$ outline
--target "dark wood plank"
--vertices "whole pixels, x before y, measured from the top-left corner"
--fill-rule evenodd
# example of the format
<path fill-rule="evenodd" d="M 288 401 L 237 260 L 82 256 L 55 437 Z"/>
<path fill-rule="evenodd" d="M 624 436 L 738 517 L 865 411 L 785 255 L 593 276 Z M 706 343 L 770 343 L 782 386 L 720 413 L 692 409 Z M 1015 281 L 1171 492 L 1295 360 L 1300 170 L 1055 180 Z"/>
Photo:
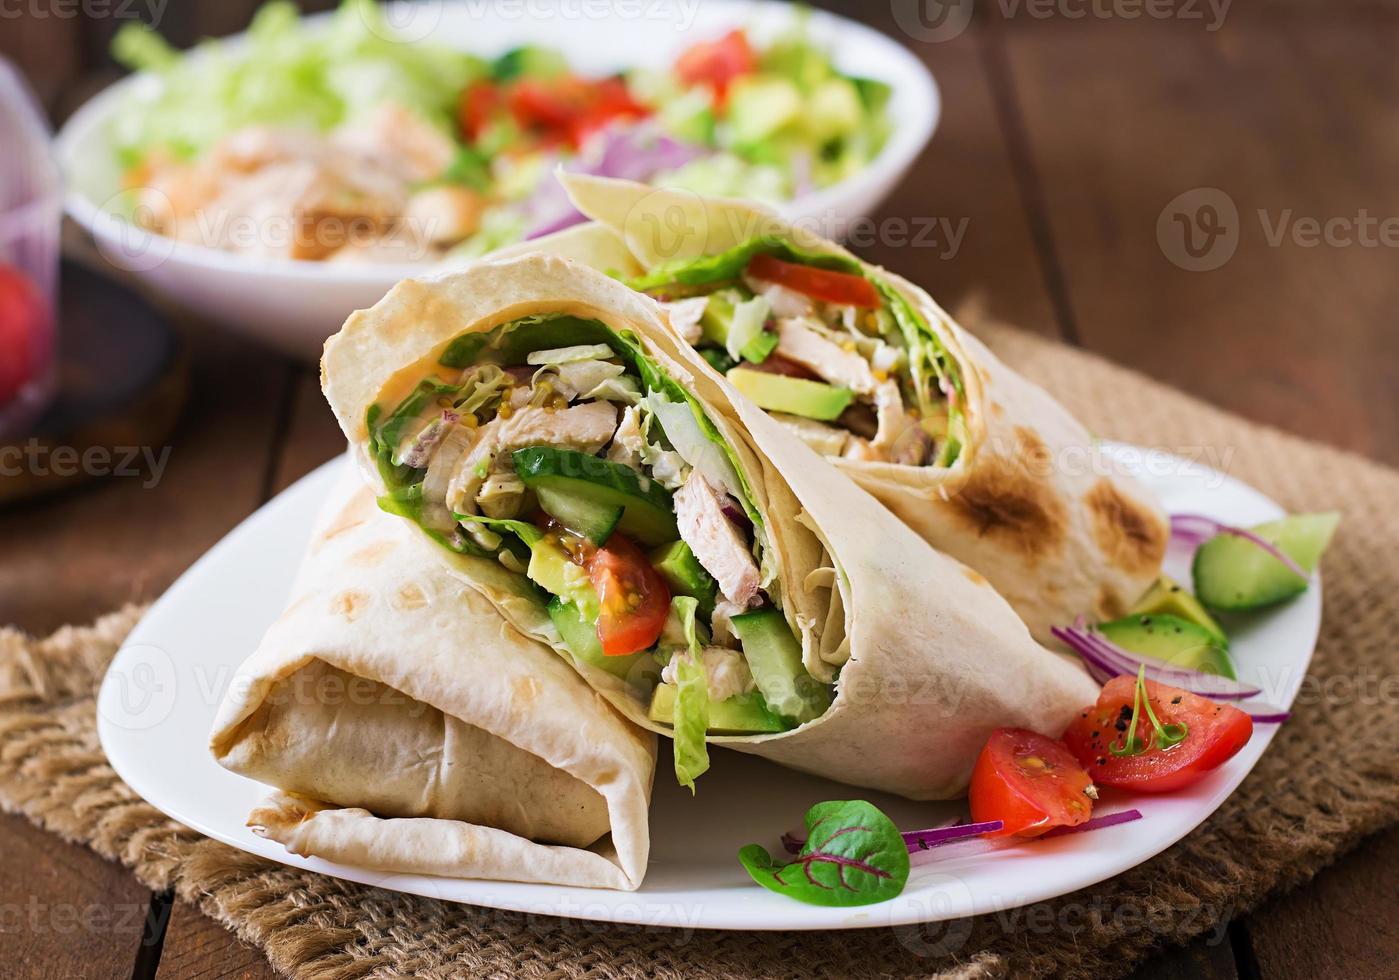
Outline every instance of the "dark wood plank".
<path fill-rule="evenodd" d="M 1399 284 L 1393 272 L 1399 237 L 1399 137 L 1399 64 L 1392 55 L 1394 33 L 1361 20 L 1289 17 L 1276 23 L 1253 17 L 1213 33 L 1182 23 L 1103 21 L 1001 26 L 993 43 L 1003 46 L 1044 193 L 1049 223 L 1078 330 L 1084 345 L 1243 414 L 1388 461 L 1399 461 L 1399 332 L 1392 329 Z M 1210 255 L 1213 271 L 1186 271 L 1171 262 L 1185 256 L 1172 200 L 1197 188 L 1218 188 L 1238 212 L 1220 211 L 1238 246 L 1226 262 L 1225 236 Z M 1350 223 L 1336 231 L 1359 238 L 1363 216 L 1391 220 L 1390 246 L 1308 244 L 1304 225 L 1295 225 L 1277 246 L 1268 239 L 1279 222 L 1312 218 Z M 1178 210 L 1193 220 L 1206 192 L 1198 191 Z"/>
<path fill-rule="evenodd" d="M 318 466 L 345 451 L 347 442 L 320 389 L 318 375 L 313 368 L 297 371 L 284 442 L 272 475 L 272 492 L 279 492 Z"/>
<path fill-rule="evenodd" d="M 63 842 L 16 815 L 0 815 L 0 851 L 4 856 L 0 884 L 0 972 L 9 977 L 125 977 L 131 974 L 150 904 L 150 894 L 121 866 L 103 860 L 87 848 Z"/>
<path fill-rule="evenodd" d="M 216 922 L 201 913 L 191 905 L 177 901 L 171 916 L 156 976 L 160 980 L 272 980 L 276 975 L 259 949 L 242 942 Z"/>
<path fill-rule="evenodd" d="M 80 73 L 82 50 L 82 22 L 74 17 L 56 17 L 45 4 L 26 5 L 20 16 L 13 16 L 13 8 L 0 9 L 0 55 L 12 61 L 25 76 L 41 102 L 50 109 L 57 104 L 70 81 Z"/>
<path fill-rule="evenodd" d="M 1268 980 L 1311 980 L 1394 976 L 1399 956 L 1399 919 L 1393 912 L 1399 904 L 1399 828 L 1368 839 L 1334 866 L 1322 872 L 1309 884 L 1268 904 L 1246 919 L 1261 975 Z"/>
<path fill-rule="evenodd" d="M 1399 287 L 1393 276 L 1393 247 L 1272 245 L 1258 211 L 1274 226 L 1283 217 L 1399 216 L 1399 189 L 1387 176 L 1399 160 L 1399 141 L 1378 134 L 1392 133 L 1399 80 L 1383 31 L 1366 21 L 1293 17 L 1274 24 L 1255 17 L 1212 35 L 1175 24 L 1000 25 L 990 43 L 1005 64 L 1043 194 L 1070 324 L 1085 345 L 1241 413 L 1391 461 L 1399 459 L 1399 436 L 1392 425 L 1399 405 L 1399 338 L 1390 327 Z M 1239 934 L 1239 974 L 1272 977 L 1377 976 L 1392 974 L 1399 938 L 1380 910 L 1393 905 L 1399 862 L 1398 833 L 1250 918 Z M 1196 187 L 1218 187 L 1235 203 L 1238 246 L 1231 258 L 1212 271 L 1184 271 L 1170 261 L 1182 257 L 1179 241 L 1158 233 L 1157 222 L 1173 197 Z M 1154 960 L 1140 975 L 1175 975 L 1173 965 Z"/>
<path fill-rule="evenodd" d="M 884 265 L 926 287 L 943 306 L 953 311 L 971 298 L 994 316 L 1051 336 L 1058 335 L 1009 145 L 999 124 L 993 81 L 986 72 L 976 23 L 956 38 L 941 42 L 918 39 L 902 28 L 894 13 L 903 18 L 913 3 L 879 5 L 835 2 L 819 4 L 866 22 L 902 42 L 930 68 L 940 88 L 943 114 L 933 138 L 900 185 L 869 222 L 851 227 L 850 247 L 865 258 Z"/>
<path fill-rule="evenodd" d="M 137 476 L 113 476 L 73 492 L 0 511 L 0 540 L 5 541 L 5 560 L 0 566 L 0 620 L 40 634 L 70 622 L 84 622 L 127 601 L 152 598 L 261 502 L 268 476 L 269 453 L 279 399 L 290 377 L 285 361 L 223 334 L 198 329 L 190 339 L 190 395 L 184 415 L 168 445 L 139 447 L 157 466 L 142 465 Z"/>
<path fill-rule="evenodd" d="M 1226 935 L 1222 940 L 1216 934 L 1208 934 L 1186 946 L 1169 948 L 1145 963 L 1130 975 L 1132 980 L 1239 980 L 1241 975 L 1236 966 L 1234 954 Z"/>

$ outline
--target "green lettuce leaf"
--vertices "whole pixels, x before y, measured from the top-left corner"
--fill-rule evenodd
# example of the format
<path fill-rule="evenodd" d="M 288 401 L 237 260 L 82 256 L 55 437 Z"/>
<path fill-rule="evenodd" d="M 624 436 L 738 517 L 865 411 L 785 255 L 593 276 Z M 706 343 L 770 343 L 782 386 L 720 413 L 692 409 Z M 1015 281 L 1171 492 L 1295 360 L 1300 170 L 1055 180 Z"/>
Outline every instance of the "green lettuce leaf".
<path fill-rule="evenodd" d="M 308 28 L 300 19 L 296 6 L 286 0 L 273 0 L 259 9 L 241 46 L 206 40 L 186 56 L 174 50 L 148 27 L 134 22 L 123 27 L 113 40 L 112 55 L 128 68 L 157 74 L 160 84 L 154 91 L 128 99 L 113 119 L 113 139 L 120 161 L 131 167 L 153 150 L 164 149 L 183 157 L 193 157 L 228 134 L 251 125 L 272 125 L 327 130 L 383 102 L 396 102 L 450 133 L 456 101 L 463 86 L 486 71 L 480 58 L 440 45 L 399 40 L 373 0 L 346 0 L 324 27 Z"/>
<path fill-rule="evenodd" d="M 696 623 L 697 600 L 686 596 L 672 598 L 672 610 L 680 617 L 688 647 L 686 654 L 676 659 L 675 680 L 677 691 L 674 720 L 673 749 L 675 774 L 679 783 L 694 792 L 696 779 L 710 767 L 705 736 L 708 729 L 709 701 L 706 672 L 703 665 Z"/>

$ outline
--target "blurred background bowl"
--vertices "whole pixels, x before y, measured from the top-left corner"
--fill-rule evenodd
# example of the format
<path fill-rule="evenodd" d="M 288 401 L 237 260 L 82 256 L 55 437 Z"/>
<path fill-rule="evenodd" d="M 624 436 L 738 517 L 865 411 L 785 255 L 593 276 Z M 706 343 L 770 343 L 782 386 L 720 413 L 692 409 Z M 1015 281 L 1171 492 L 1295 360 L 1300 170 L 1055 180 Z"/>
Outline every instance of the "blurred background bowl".
<path fill-rule="evenodd" d="M 797 16 L 807 16 L 809 37 L 827 49 L 840 71 L 884 81 L 893 88 L 887 111 L 893 123 L 889 140 L 869 166 L 849 179 L 793 200 L 778 208 L 786 217 L 810 222 L 836 236 L 852 220 L 869 214 L 891 192 L 932 135 L 940 113 L 940 96 L 932 76 L 917 58 L 892 39 L 864 25 L 822 11 L 802 11 L 790 4 L 747 0 L 648 1 L 640 18 L 580 16 L 578 4 L 559 3 L 557 16 L 539 16 L 555 5 L 549 0 L 533 0 L 514 17 L 503 17 L 488 4 L 399 2 L 387 6 L 389 21 L 407 38 L 425 38 L 483 55 L 495 55 L 521 44 L 556 47 L 579 72 L 600 75 L 628 67 L 655 67 L 668 64 L 687 44 L 744 25 L 760 42 L 790 27 Z M 255 337 L 295 357 L 318 360 L 324 339 L 337 330 L 350 312 L 373 305 L 397 281 L 451 264 L 349 266 L 248 256 L 174 240 L 145 231 L 111 212 L 121 192 L 121 171 L 111 145 L 110 123 L 116 109 L 139 87 L 159 84 L 153 77 L 139 75 L 122 80 L 95 96 L 70 118 L 57 137 L 58 156 L 68 181 L 67 212 L 90 234 L 106 260 L 130 272 L 161 297 L 197 315 Z"/>

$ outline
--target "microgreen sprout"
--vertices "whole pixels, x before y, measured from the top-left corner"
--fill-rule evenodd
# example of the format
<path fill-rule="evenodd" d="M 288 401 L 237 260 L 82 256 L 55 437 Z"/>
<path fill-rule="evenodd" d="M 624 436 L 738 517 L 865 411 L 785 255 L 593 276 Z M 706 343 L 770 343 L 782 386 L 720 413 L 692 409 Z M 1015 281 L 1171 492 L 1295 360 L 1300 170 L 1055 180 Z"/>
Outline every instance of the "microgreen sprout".
<path fill-rule="evenodd" d="M 1122 739 L 1109 744 L 1109 752 L 1118 757 L 1139 755 L 1146 751 L 1146 744 L 1136 734 L 1140 714 L 1143 706 L 1154 733 L 1157 748 L 1164 750 L 1182 742 L 1188 734 L 1188 727 L 1184 724 L 1163 724 L 1156 715 L 1151 705 L 1149 696 L 1145 686 L 1145 664 L 1139 667 L 1134 693 L 1133 707 L 1128 728 Z"/>

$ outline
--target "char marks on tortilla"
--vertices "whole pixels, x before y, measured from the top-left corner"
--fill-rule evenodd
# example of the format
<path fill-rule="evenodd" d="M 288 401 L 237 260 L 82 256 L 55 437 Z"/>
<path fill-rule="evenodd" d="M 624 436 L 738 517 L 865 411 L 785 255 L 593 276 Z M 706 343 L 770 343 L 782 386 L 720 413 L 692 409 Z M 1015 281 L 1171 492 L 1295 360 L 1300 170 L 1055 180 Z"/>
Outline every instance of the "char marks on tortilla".
<path fill-rule="evenodd" d="M 1103 478 L 1097 481 L 1084 498 L 1093 519 L 1095 538 L 1106 560 L 1111 566 L 1132 574 L 1149 572 L 1160 567 L 1166 549 L 1168 530 L 1164 522 L 1152 511 L 1122 494 L 1110 480 Z"/>
<path fill-rule="evenodd" d="M 1042 456 L 1034 447 L 1045 448 L 1036 437 L 1028 448 L 1024 441 L 1027 430 L 1017 430 L 1023 449 L 1016 457 L 992 456 L 971 472 L 967 480 L 950 498 L 951 509 L 981 537 L 996 541 L 1001 546 L 1021 555 L 1031 564 L 1057 552 L 1065 540 L 1068 519 L 1064 503 L 1048 483 L 1031 470 L 1030 462 Z"/>

